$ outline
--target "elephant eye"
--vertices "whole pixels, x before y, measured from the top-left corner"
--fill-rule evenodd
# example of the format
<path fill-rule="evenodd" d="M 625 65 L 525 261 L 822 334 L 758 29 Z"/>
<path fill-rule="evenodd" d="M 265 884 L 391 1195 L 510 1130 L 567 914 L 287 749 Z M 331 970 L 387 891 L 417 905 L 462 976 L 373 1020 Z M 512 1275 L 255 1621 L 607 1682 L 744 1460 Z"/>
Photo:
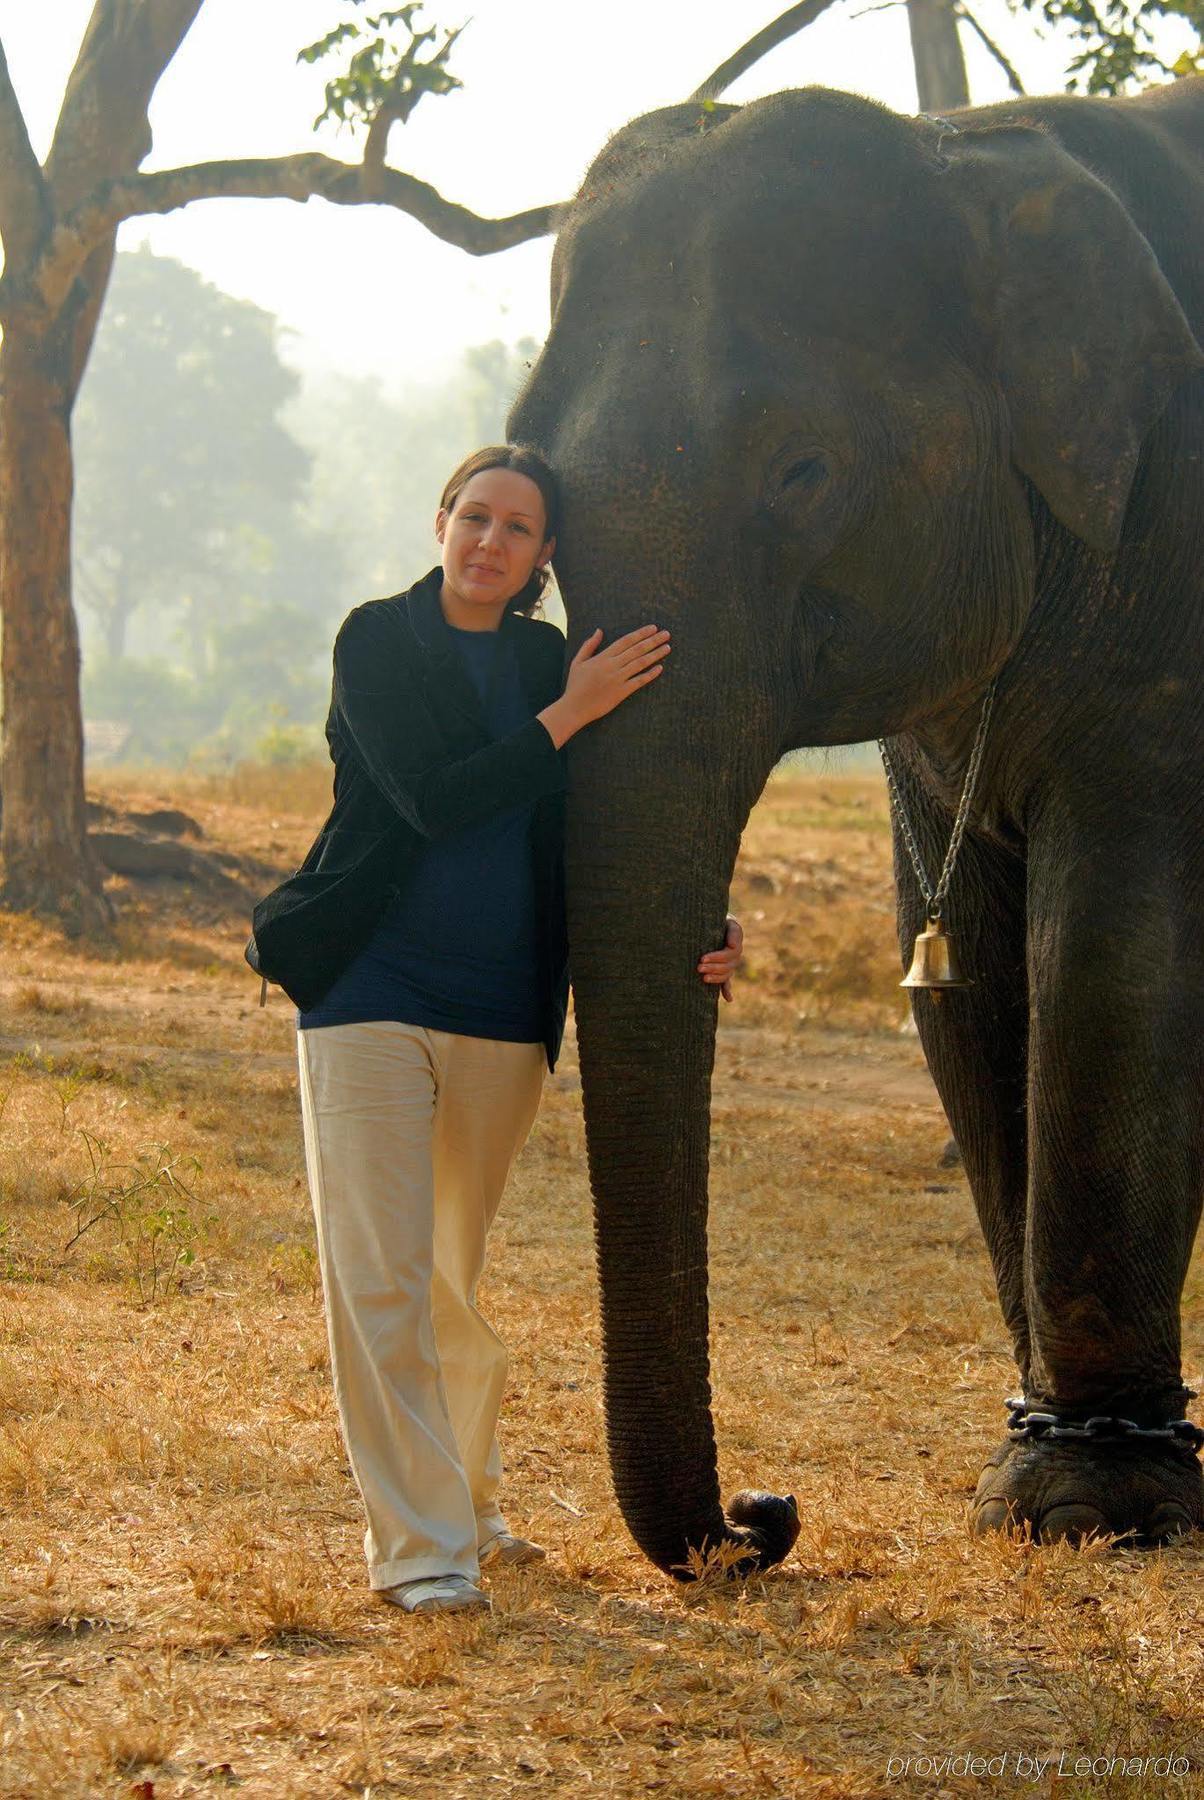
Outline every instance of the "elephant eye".
<path fill-rule="evenodd" d="M 780 478 L 780 491 L 784 493 L 788 490 L 813 488 L 823 480 L 827 472 L 827 467 L 823 458 L 818 456 L 807 456 L 791 460 L 783 471 Z"/>
<path fill-rule="evenodd" d="M 829 470 L 825 456 L 818 452 L 796 447 L 784 447 L 771 467 L 769 483 L 768 506 L 771 513 L 777 508 L 800 503 L 806 504 L 827 478 Z"/>

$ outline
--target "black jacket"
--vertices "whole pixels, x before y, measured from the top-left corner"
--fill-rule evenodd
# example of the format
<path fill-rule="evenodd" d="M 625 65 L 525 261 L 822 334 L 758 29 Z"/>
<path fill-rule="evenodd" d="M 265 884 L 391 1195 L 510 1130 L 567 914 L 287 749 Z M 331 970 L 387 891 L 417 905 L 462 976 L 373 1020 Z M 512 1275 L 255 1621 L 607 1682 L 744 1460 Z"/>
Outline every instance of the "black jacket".
<path fill-rule="evenodd" d="M 404 891 L 426 843 L 524 802 L 536 801 L 532 835 L 539 928 L 545 1042 L 550 1068 L 559 1052 L 567 1000 L 567 963 L 562 864 L 564 759 L 535 717 L 505 739 L 492 739 L 476 692 L 447 631 L 439 601 L 442 572 L 437 568 L 404 594 L 363 604 L 348 614 L 335 641 L 332 698 L 325 731 L 334 765 L 334 807 L 298 871 L 256 906 L 246 960 L 304 1009 L 316 1004 L 371 936 L 387 905 Z M 564 677 L 564 639 L 553 625 L 510 614 L 500 626 L 512 645 L 533 715 L 560 695 Z"/>

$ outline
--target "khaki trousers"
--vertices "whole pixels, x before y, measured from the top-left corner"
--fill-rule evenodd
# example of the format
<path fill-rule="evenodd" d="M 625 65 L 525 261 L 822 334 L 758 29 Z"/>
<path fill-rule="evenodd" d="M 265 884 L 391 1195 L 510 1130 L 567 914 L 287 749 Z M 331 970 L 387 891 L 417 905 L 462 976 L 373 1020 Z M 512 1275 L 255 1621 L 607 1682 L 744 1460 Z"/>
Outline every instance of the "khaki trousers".
<path fill-rule="evenodd" d="M 506 1525 L 496 1500 L 502 1465 L 494 1431 L 508 1369 L 505 1348 L 475 1306 L 476 1287 L 485 1262 L 486 1241 L 509 1171 L 536 1115 L 545 1064 L 544 1046 L 471 1038 L 390 1021 L 298 1031 L 300 1086 L 308 1174 L 316 1221 L 335 1397 L 349 1459 L 368 1517 L 365 1546 L 373 1589 L 452 1572 L 477 1579 L 479 1547 Z"/>

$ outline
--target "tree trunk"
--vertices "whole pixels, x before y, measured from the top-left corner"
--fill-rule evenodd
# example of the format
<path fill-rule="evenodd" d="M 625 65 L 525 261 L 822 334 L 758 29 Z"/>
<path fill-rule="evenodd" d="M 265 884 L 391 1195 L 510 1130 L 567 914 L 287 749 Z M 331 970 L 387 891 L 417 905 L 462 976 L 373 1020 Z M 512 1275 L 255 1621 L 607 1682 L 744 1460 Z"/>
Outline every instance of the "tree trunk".
<path fill-rule="evenodd" d="M 940 114 L 969 104 L 968 81 L 953 0 L 907 0 L 919 106 L 921 111 Z"/>
<path fill-rule="evenodd" d="M 0 895 L 7 906 L 52 911 L 81 928 L 107 922 L 112 910 L 102 893 L 100 872 L 88 849 L 85 824 L 79 642 L 71 598 L 71 513 L 73 473 L 70 427 L 72 371 L 63 347 L 10 320 L 0 352 L 0 615 L 3 619 L 3 811 L 0 835 L 3 882 Z"/>

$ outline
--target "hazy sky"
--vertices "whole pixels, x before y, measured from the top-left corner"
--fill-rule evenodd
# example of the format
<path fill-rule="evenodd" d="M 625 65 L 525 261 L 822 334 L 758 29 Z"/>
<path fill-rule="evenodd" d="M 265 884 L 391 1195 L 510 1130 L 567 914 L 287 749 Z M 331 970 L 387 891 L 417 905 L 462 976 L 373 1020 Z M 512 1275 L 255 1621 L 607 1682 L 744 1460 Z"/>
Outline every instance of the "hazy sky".
<path fill-rule="evenodd" d="M 568 196 L 607 134 L 642 110 L 683 99 L 735 46 L 782 10 L 786 0 L 651 0 L 627 8 L 608 0 L 429 0 L 427 16 L 450 26 L 472 17 L 452 62 L 466 89 L 446 99 L 428 99 L 391 140 L 391 161 L 480 212 L 504 213 Z M 201 202 L 162 220 L 130 222 L 120 241 L 178 257 L 224 288 L 272 310 L 298 334 L 290 350 L 294 359 L 377 373 L 388 382 L 436 373 L 467 344 L 546 332 L 548 242 L 477 260 L 436 242 L 416 223 L 387 209 L 239 200 Z M 209 0 L 160 87 L 152 115 L 156 144 L 147 168 L 238 155 L 275 155 L 315 146 L 354 159 L 356 143 L 327 129 L 317 140 L 309 128 L 322 103 L 323 72 L 295 64 L 295 50 L 356 10 L 340 0 Z M 917 106 L 904 7 L 869 10 L 873 0 L 839 0 L 833 11 L 763 61 L 730 92 L 734 100 L 810 83 L 856 89 L 909 113 Z M 0 0 L 0 36 L 39 153 L 44 151 L 92 0 Z M 1062 87 L 1066 41 L 1041 40 L 999 0 L 975 0 L 976 13 L 1013 59 L 1030 93 Z M 972 39 L 966 43 L 973 96 L 979 102 L 1004 96 L 1007 86 L 997 66 Z M 613 21 L 631 21 L 628 32 L 605 29 Z"/>

